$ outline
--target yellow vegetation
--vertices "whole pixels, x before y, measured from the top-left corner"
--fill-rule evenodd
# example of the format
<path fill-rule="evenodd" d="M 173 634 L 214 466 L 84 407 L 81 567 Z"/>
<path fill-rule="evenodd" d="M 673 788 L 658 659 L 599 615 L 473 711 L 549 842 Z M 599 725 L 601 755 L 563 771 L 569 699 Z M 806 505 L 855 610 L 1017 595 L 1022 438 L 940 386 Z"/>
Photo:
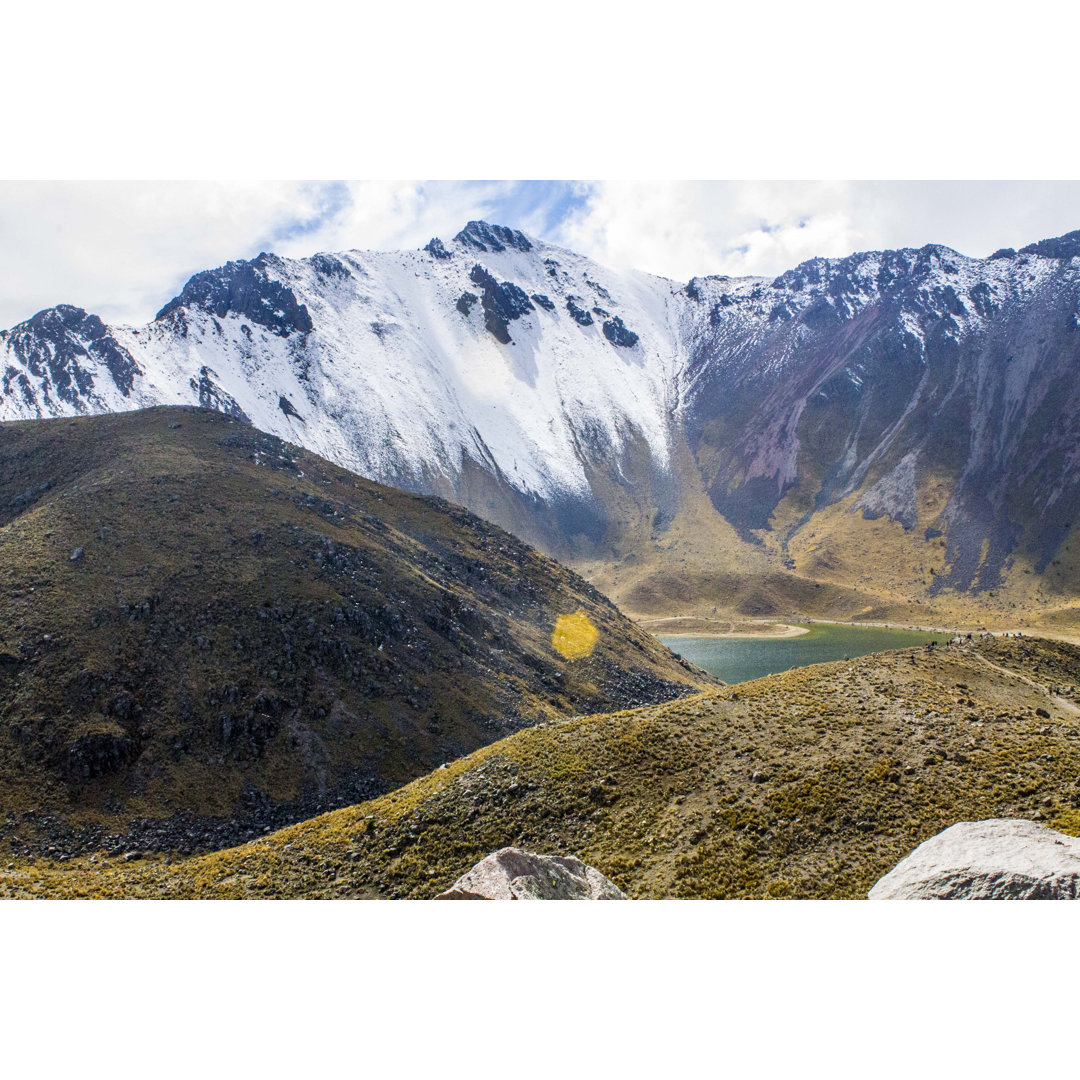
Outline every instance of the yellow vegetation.
<path fill-rule="evenodd" d="M 580 659 L 591 655 L 595 648 L 599 632 L 582 609 L 570 615 L 560 615 L 556 622 L 552 637 L 552 647 L 566 659 Z"/>

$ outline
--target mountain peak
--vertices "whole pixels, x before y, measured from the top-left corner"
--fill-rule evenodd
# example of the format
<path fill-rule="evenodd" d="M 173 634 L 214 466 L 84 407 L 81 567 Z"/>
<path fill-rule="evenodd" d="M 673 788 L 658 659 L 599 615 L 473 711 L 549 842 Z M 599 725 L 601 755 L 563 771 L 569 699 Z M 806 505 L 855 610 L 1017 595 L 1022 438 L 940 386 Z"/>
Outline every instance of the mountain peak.
<path fill-rule="evenodd" d="M 28 330 L 49 334 L 79 327 L 88 319 L 100 321 L 97 316 L 91 315 L 83 308 L 68 304 L 59 304 L 41 310 L 4 333 L 12 334 Z"/>
<path fill-rule="evenodd" d="M 521 232 L 505 226 L 474 220 L 469 222 L 454 238 L 455 242 L 478 250 L 500 252 L 510 246 L 525 253 L 533 249 L 533 243 Z"/>
<path fill-rule="evenodd" d="M 263 252 L 252 260 L 231 261 L 216 269 L 197 273 L 188 280 L 180 294 L 163 307 L 154 318 L 157 322 L 186 308 L 199 308 L 221 319 L 231 313 L 243 315 L 252 322 L 266 327 L 279 336 L 286 337 L 295 332 L 305 333 L 313 328 L 307 307 L 300 303 L 292 290 L 268 274 L 268 268 L 280 264 L 279 257 Z"/>

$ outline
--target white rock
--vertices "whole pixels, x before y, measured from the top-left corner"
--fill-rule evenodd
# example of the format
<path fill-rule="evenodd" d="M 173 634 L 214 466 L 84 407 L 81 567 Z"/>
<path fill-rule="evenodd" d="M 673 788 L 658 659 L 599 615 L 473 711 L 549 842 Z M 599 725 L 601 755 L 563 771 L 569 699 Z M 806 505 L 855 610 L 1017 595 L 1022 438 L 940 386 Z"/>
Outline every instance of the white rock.
<path fill-rule="evenodd" d="M 511 847 L 507 847 L 493 853 L 474 866 L 449 889 L 435 898 L 442 900 L 617 900 L 628 899 L 619 888 L 593 868 L 573 857 L 542 856 Z"/>
<path fill-rule="evenodd" d="M 1029 821 L 1002 819 L 957 823 L 919 846 L 871 889 L 868 899 L 1080 899 L 1080 840 Z"/>

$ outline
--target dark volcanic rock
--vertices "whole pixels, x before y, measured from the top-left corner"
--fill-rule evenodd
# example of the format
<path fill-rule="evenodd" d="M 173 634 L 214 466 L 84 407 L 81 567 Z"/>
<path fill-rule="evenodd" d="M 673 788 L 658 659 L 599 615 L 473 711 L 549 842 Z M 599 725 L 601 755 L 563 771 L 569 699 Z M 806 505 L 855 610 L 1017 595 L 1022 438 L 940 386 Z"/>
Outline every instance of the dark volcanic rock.
<path fill-rule="evenodd" d="M 13 328 L 8 336 L 14 354 L 36 378 L 43 380 L 43 393 L 47 397 L 53 394 L 62 401 L 80 406 L 95 386 L 93 376 L 88 368 L 89 362 L 95 361 L 104 365 L 116 386 L 125 397 L 130 395 L 135 376 L 140 370 L 130 353 L 116 342 L 99 317 L 74 306 L 60 305 L 39 312 L 29 320 Z M 4 380 L 4 392 L 9 394 L 12 371 Z"/>
<path fill-rule="evenodd" d="M 453 257 L 451 252 L 447 250 L 440 238 L 434 236 L 423 249 L 437 259 L 442 260 L 449 259 Z"/>
<path fill-rule="evenodd" d="M 1080 229 L 1059 237 L 1047 239 L 1027 245 L 1019 250 L 1019 254 L 1033 254 L 1044 258 L 1061 259 L 1070 259 L 1080 256 Z"/>
<path fill-rule="evenodd" d="M 454 238 L 455 242 L 481 251 L 502 252 L 509 247 L 525 253 L 532 250 L 533 245 L 522 232 L 498 225 L 494 225 L 481 221 L 470 221 Z"/>
<path fill-rule="evenodd" d="M 310 263 L 319 275 L 327 279 L 338 278 L 347 278 L 351 276 L 350 270 L 340 259 L 335 256 L 323 253 L 319 253 L 311 257 Z"/>
<path fill-rule="evenodd" d="M 593 324 L 593 318 L 591 313 L 580 305 L 581 298 L 572 296 L 567 298 L 567 310 L 575 321 L 582 326 L 588 326 Z"/>
<path fill-rule="evenodd" d="M 205 408 L 211 408 L 249 424 L 250 419 L 231 395 L 224 391 L 216 384 L 217 373 L 204 365 L 200 370 L 200 376 L 198 381 L 191 379 L 192 388 L 197 390 L 199 397 L 199 406 Z"/>
<path fill-rule="evenodd" d="M 134 757 L 139 745 L 117 724 L 115 730 L 104 730 L 86 734 L 75 739 L 65 748 L 61 765 L 62 772 L 70 779 L 89 779 L 105 775 L 121 768 Z"/>
<path fill-rule="evenodd" d="M 285 395 L 280 395 L 278 405 L 279 408 L 285 415 L 294 417 L 304 423 L 303 418 Z"/>
<path fill-rule="evenodd" d="M 518 286 L 510 282 L 498 283 L 490 273 L 478 264 L 473 267 L 469 279 L 482 288 L 481 302 L 485 315 L 485 327 L 503 344 L 508 344 L 511 340 L 508 330 L 508 323 L 535 309 L 527 294 Z"/>
<path fill-rule="evenodd" d="M 628 348 L 638 344 L 639 338 L 637 334 L 625 327 L 620 316 L 616 316 L 612 319 L 605 321 L 602 328 L 605 337 L 614 345 Z"/>
<path fill-rule="evenodd" d="M 179 296 L 170 301 L 156 316 L 157 322 L 187 308 L 196 308 L 222 318 L 231 313 L 241 315 L 283 337 L 312 330 L 313 325 L 306 306 L 299 303 L 293 291 L 271 277 L 269 272 L 277 260 L 274 256 L 262 253 L 255 260 L 230 262 L 221 268 L 196 274 L 187 283 Z"/>

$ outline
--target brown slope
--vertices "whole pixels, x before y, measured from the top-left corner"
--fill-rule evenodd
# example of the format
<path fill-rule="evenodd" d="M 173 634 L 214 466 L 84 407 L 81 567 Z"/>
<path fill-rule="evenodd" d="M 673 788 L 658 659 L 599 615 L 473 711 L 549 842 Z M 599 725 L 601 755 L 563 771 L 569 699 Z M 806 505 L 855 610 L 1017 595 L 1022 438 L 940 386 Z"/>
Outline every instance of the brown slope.
<path fill-rule="evenodd" d="M 114 416 L 8 424 L 0 428 L 0 810 L 20 844 L 69 851 L 133 833 L 145 844 L 184 849 L 234 840 L 266 827 L 377 794 L 536 721 L 672 698 L 710 682 L 628 621 L 585 581 L 498 529 L 449 504 L 380 487 L 219 413 L 163 408 Z M 599 631 L 592 655 L 569 662 L 551 647 L 557 617 L 581 611 Z"/>

